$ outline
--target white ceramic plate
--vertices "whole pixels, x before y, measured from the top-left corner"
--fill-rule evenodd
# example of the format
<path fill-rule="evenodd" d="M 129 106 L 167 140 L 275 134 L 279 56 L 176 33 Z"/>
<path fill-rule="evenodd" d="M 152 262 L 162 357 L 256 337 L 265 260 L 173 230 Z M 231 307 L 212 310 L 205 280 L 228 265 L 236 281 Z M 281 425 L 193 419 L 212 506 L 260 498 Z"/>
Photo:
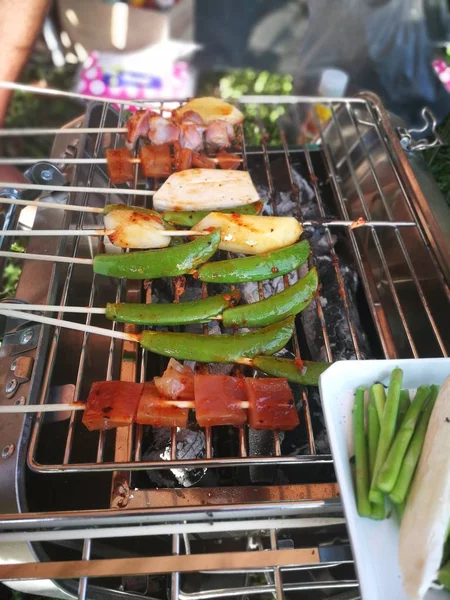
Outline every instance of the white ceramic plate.
<path fill-rule="evenodd" d="M 319 383 L 320 393 L 341 496 L 343 504 L 363 600 L 408 600 L 402 585 L 401 573 L 398 560 L 398 525 L 394 510 L 391 517 L 381 522 L 359 517 L 357 512 L 349 459 L 353 455 L 352 412 L 355 389 L 361 385 L 367 387 L 377 381 L 388 384 L 391 372 L 397 366 L 404 370 L 403 388 L 414 389 L 420 385 L 441 384 L 450 373 L 450 357 L 437 359 L 342 361 L 334 364 L 321 375 Z M 442 600 L 449 598 L 450 594 L 430 590 L 426 596 L 426 600 Z"/>

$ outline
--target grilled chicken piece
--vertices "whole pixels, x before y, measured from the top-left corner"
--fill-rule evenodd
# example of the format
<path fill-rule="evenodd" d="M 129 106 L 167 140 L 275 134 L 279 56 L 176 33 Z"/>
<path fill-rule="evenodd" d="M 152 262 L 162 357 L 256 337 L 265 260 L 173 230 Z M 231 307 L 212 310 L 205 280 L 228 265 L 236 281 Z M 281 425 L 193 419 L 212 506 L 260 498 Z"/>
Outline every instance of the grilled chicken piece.
<path fill-rule="evenodd" d="M 156 146 L 146 145 L 141 147 L 139 155 L 141 161 L 140 165 L 143 175 L 148 178 L 164 178 L 169 176 L 172 171 L 172 163 L 171 152 L 169 144 L 161 144 L 163 145 Z"/>
<path fill-rule="evenodd" d="M 155 113 L 149 110 L 138 110 L 128 119 L 126 124 L 128 131 L 126 142 L 126 146 L 130 151 L 134 148 L 139 137 L 147 137 L 149 129 L 149 117 Z"/>
<path fill-rule="evenodd" d="M 106 429 L 110 429 L 118 427 L 131 425 L 135 419 L 136 414 L 139 402 L 143 389 L 143 384 L 119 381 L 106 381 L 93 383 L 86 402 L 86 407 L 83 414 L 82 422 L 90 431 Z"/>
<path fill-rule="evenodd" d="M 182 123 L 180 126 L 180 137 L 179 139 L 181 147 L 184 148 L 189 149 L 195 152 L 199 152 L 203 147 L 203 128 L 195 124 L 191 123 Z"/>
<path fill-rule="evenodd" d="M 191 229 L 196 230 L 208 230 L 212 228 L 221 228 L 221 241 L 218 247 L 223 250 L 253 255 L 267 253 L 291 245 L 299 239 L 303 229 L 299 222 L 293 217 L 277 217 L 246 215 L 235 213 L 228 214 L 216 212 L 211 212 Z M 236 174 L 241 171 L 217 171 L 224 173 Z"/>
<path fill-rule="evenodd" d="M 143 385 L 143 392 L 139 403 L 135 422 L 139 424 L 148 425 L 155 427 L 186 427 L 188 419 L 189 410 L 176 407 L 169 405 L 164 405 L 167 399 L 160 395 L 154 383 L 150 382 Z"/>
<path fill-rule="evenodd" d="M 193 153 L 192 158 L 192 163 L 193 167 L 200 168 L 210 169 L 214 169 L 216 168 L 216 164 L 214 160 L 204 155 L 196 153 Z"/>
<path fill-rule="evenodd" d="M 245 387 L 249 403 L 248 418 L 250 427 L 254 429 L 287 430 L 294 429 L 299 423 L 299 419 L 291 389 L 286 379 L 276 378 L 245 378 Z"/>
<path fill-rule="evenodd" d="M 161 377 L 155 377 L 154 382 L 160 394 L 171 399 L 190 400 L 194 400 L 194 372 L 188 367 L 171 358 L 166 369 Z"/>
<path fill-rule="evenodd" d="M 240 403 L 247 400 L 245 389 L 244 379 L 223 375 L 194 375 L 195 402 L 196 418 L 199 425 L 203 427 L 221 425 L 230 425 L 239 426 L 245 423 L 247 419 L 247 415 L 245 410 L 241 408 Z"/>
<path fill-rule="evenodd" d="M 218 120 L 210 123 L 206 129 L 205 134 L 205 141 L 208 146 L 213 149 L 222 148 L 229 148 L 235 136 L 233 125 L 223 120 Z"/>
<path fill-rule="evenodd" d="M 236 171 L 205 169 L 192 169 L 172 174 L 156 193 L 153 198 L 154 208 L 159 211 L 172 210 L 220 210 L 253 203 L 259 201 L 259 195 L 251 180 L 249 173 L 245 171 Z"/>
<path fill-rule="evenodd" d="M 237 108 L 226 102 L 218 98 L 210 97 L 204 97 L 200 98 L 195 98 L 173 112 L 175 119 L 181 120 L 184 115 L 193 111 L 200 115 L 204 124 L 208 125 L 212 122 L 218 120 L 223 120 L 233 125 L 243 122 L 244 116 Z"/>
<path fill-rule="evenodd" d="M 223 150 L 217 153 L 216 156 L 217 163 L 221 169 L 227 169 L 231 170 L 238 169 L 241 164 L 242 164 L 242 160 L 239 156 L 235 154 L 229 153 Z"/>
<path fill-rule="evenodd" d="M 187 148 L 182 148 L 178 140 L 174 144 L 174 171 L 180 171 L 190 169 L 192 164 L 193 158 L 193 151 Z"/>
<path fill-rule="evenodd" d="M 134 176 L 134 163 L 132 162 L 133 158 L 130 152 L 127 148 L 121 148 L 119 149 L 110 149 L 106 150 L 107 172 L 112 184 L 121 184 L 133 180 Z"/>
<path fill-rule="evenodd" d="M 194 111 L 190 110 L 189 110 L 185 112 L 184 112 L 178 120 L 185 124 L 192 123 L 190 124 L 195 124 L 200 126 L 204 126 L 204 122 L 202 117 L 201 116 L 201 115 Z"/>
<path fill-rule="evenodd" d="M 104 216 L 104 221 L 105 229 L 114 231 L 109 236 L 111 243 L 116 246 L 123 248 L 147 249 L 168 247 L 171 237 L 162 235 L 158 232 L 165 228 L 162 218 L 156 212 L 146 209 L 142 209 L 135 207 L 132 209 L 123 205 L 114 205 Z"/>
<path fill-rule="evenodd" d="M 170 120 L 158 115 L 154 114 L 149 117 L 148 139 L 155 145 L 158 145 L 174 143 L 179 139 L 180 131 L 178 126 Z"/>

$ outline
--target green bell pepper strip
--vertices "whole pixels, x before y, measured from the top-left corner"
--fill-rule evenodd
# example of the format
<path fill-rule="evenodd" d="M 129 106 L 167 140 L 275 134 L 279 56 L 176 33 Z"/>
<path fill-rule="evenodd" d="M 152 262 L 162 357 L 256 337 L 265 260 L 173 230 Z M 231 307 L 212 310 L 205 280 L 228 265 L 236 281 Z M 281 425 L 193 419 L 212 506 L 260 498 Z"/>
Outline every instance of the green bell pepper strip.
<path fill-rule="evenodd" d="M 109 204 L 104 207 L 104 216 L 114 211 L 126 211 L 133 212 L 149 217 L 153 218 L 162 224 L 165 224 L 161 214 L 153 210 L 142 207 L 130 206 L 123 204 Z"/>
<path fill-rule="evenodd" d="M 151 279 L 182 275 L 190 272 L 209 259 L 217 250 L 220 240 L 220 230 L 216 229 L 209 234 L 182 245 L 155 250 L 142 251 L 117 254 L 100 254 L 94 257 L 93 268 L 95 273 L 113 277 L 132 279 Z"/>
<path fill-rule="evenodd" d="M 265 254 L 241 258 L 212 262 L 202 266 L 198 272 L 198 276 L 201 281 L 216 283 L 241 283 L 259 281 L 270 279 L 286 274 L 297 268 L 307 260 L 310 252 L 309 242 L 305 240 L 284 248 Z"/>
<path fill-rule="evenodd" d="M 224 311 L 223 316 L 223 325 L 226 327 L 263 327 L 284 319 L 289 316 L 294 316 L 303 310 L 311 301 L 318 285 L 318 278 L 317 271 L 314 267 L 301 279 L 295 284 L 287 288 L 281 292 L 263 300 L 249 304 L 230 308 Z"/>
<path fill-rule="evenodd" d="M 182 333 L 145 331 L 141 334 L 140 341 L 142 347 L 157 354 L 183 360 L 190 360 L 202 362 L 221 362 L 230 363 L 237 362 L 242 356 L 252 358 L 259 354 L 272 354 L 283 348 L 290 339 L 294 330 L 294 317 L 289 317 L 288 319 L 261 329 L 245 333 L 216 335 L 209 335 Z"/>
<path fill-rule="evenodd" d="M 271 376 L 284 378 L 293 383 L 304 385 L 317 386 L 320 375 L 332 364 L 327 363 L 304 361 L 297 361 L 293 359 L 283 358 L 272 356 L 258 356 L 250 360 L 244 358 L 238 362 L 255 368 Z"/>
<path fill-rule="evenodd" d="M 133 324 L 167 326 L 197 323 L 205 323 L 221 314 L 223 310 L 238 303 L 240 295 L 238 289 L 226 294 L 209 297 L 205 299 L 185 302 L 167 304 L 107 303 L 106 308 L 106 317 L 110 320 Z"/>
<path fill-rule="evenodd" d="M 166 211 L 161 214 L 164 221 L 168 224 L 175 226 L 188 227 L 192 227 L 202 220 L 205 217 L 213 211 Z M 259 215 L 262 209 L 262 202 L 256 202 L 254 203 L 229 209 L 225 209 L 215 212 L 228 213 L 226 214 L 235 213 L 250 215 Z"/>

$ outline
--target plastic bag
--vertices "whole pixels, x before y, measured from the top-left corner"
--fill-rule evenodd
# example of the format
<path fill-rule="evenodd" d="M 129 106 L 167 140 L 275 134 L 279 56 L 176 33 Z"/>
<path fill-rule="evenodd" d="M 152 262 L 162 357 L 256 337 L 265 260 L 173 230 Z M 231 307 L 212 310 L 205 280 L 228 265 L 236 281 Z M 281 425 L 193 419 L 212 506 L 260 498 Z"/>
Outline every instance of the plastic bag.
<path fill-rule="evenodd" d="M 432 46 L 429 39 L 422 0 L 392 0 L 370 12 L 365 27 L 369 55 L 371 59 L 384 93 L 388 100 L 389 107 L 412 125 L 420 124 L 420 111 L 425 106 L 430 107 L 440 121 L 450 110 L 449 97 L 432 66 Z"/>
<path fill-rule="evenodd" d="M 350 77 L 350 94 L 368 89 L 379 95 L 387 108 L 400 117 L 411 127 L 422 126 L 421 109 L 428 105 L 440 122 L 450 111 L 450 98 L 433 69 L 433 46 L 428 36 L 426 15 L 424 9 L 424 0 L 331 0 L 309 0 L 310 21 L 306 36 L 299 53 L 299 61 L 304 73 L 315 73 L 317 83 L 318 73 L 327 68 L 337 68 L 347 72 Z M 310 89 L 304 89 L 301 93 L 315 93 Z"/>

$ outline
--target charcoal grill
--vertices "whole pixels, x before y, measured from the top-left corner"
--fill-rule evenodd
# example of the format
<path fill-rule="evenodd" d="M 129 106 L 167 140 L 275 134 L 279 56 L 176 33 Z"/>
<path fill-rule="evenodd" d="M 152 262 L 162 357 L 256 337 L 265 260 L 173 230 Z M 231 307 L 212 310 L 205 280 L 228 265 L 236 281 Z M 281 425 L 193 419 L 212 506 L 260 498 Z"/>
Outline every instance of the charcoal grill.
<path fill-rule="evenodd" d="M 99 433 L 85 432 L 77 413 L 0 416 L 1 485 L 0 578 L 16 589 L 62 598 L 166 598 L 188 600 L 229 597 L 359 598 L 359 590 L 316 389 L 295 389 L 302 425 L 294 434 L 282 436 L 274 432 L 259 438 L 245 429 L 210 428 L 203 431 L 204 449 L 198 456 L 187 455 L 175 429 L 167 433 L 164 452 L 148 454 L 153 432 L 140 426 Z M 450 218 L 444 201 L 417 154 L 409 152 L 416 143 L 372 93 L 353 98 L 319 99 L 330 107 L 332 117 L 325 127 L 317 118 L 317 99 L 306 97 L 248 97 L 240 99 L 251 115 L 243 125 L 254 141 L 249 146 L 243 134 L 242 158 L 272 213 L 290 211 L 302 221 L 314 249 L 310 262 L 318 266 L 321 288 L 309 310 L 300 317 L 290 351 L 295 357 L 315 360 L 447 356 L 450 345 L 448 322 L 450 258 Z M 8 319 L 0 355 L 1 405 L 59 403 L 85 398 L 92 381 L 106 379 L 145 381 L 166 366 L 162 358 L 138 350 L 132 342 Z M 63 129 L 1 131 L 2 135 L 55 135 L 53 150 L 48 160 L 4 159 L 0 162 L 28 165 L 27 177 L 38 188 L 20 192 L 11 187 L 0 190 L 1 197 L 50 199 L 54 202 L 102 207 L 109 201 L 151 206 L 151 197 L 144 194 L 162 182 L 136 179 L 130 187 L 112 189 L 105 170 L 104 149 L 121 145 L 128 106 L 123 102 L 111 104 L 90 99 L 84 115 Z M 27 252 L 68 257 L 66 264 L 24 261 L 16 295 L 17 303 L 104 306 L 107 301 L 152 301 L 160 292 L 156 283 L 126 282 L 99 277 L 78 260 L 106 250 L 101 238 L 30 237 Z M 35 214 L 32 229 L 95 228 L 101 225 L 98 215 L 51 210 L 42 205 Z M 298 146 L 298 125 L 310 111 L 320 132 L 314 144 Z M 3 230 L 28 226 L 18 206 L 2 204 Z M 279 128 L 269 135 L 258 116 L 261 103 L 277 110 Z M 122 327 L 92 313 L 78 317 L 78 322 L 117 330 Z M 2 250 L 7 250 L 14 239 L 1 237 Z M 189 485 L 182 485 L 179 473 L 190 473 Z M 174 103 L 154 104 L 163 111 L 174 107 Z M 262 298 L 267 290 L 262 282 L 256 292 Z M 175 288 L 167 281 L 165 294 L 173 294 Z M 73 190 L 82 186 L 96 192 Z M 204 284 L 202 294 L 212 290 Z"/>

